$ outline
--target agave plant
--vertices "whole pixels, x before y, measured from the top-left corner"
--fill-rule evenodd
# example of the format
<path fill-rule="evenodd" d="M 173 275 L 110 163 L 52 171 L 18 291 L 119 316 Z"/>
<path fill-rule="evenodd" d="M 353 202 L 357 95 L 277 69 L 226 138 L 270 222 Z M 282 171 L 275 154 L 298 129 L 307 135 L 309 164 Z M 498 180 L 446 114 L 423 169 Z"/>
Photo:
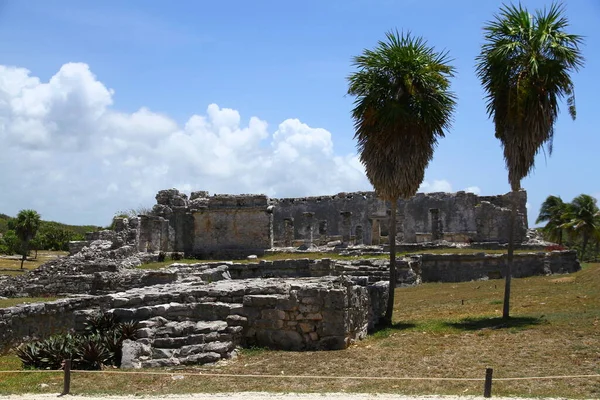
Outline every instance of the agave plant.
<path fill-rule="evenodd" d="M 121 340 L 127 340 L 125 339 L 133 340 L 137 340 L 137 333 L 136 333 L 139 328 L 137 321 L 126 321 L 119 324 L 117 329 L 121 336 Z"/>
<path fill-rule="evenodd" d="M 87 317 L 84 323 L 85 331 L 90 334 L 103 334 L 110 331 L 114 330 L 118 327 L 118 322 L 112 313 L 98 312 Z"/>
<path fill-rule="evenodd" d="M 82 338 L 74 353 L 74 360 L 73 358 L 74 369 L 93 370 L 100 370 L 103 366 L 111 364 L 111 352 L 105 347 L 104 338 L 100 335 L 94 334 Z"/>
<path fill-rule="evenodd" d="M 41 368 L 41 364 L 42 355 L 41 355 L 39 342 L 33 342 L 31 343 L 23 344 L 18 347 L 15 352 L 17 356 L 21 361 L 24 369 L 36 369 Z"/>
<path fill-rule="evenodd" d="M 60 369 L 62 364 L 63 360 L 72 358 L 74 351 L 78 344 L 78 338 L 70 334 L 60 335 L 53 336 L 43 341 L 39 342 L 41 358 L 41 368 L 46 369 Z"/>

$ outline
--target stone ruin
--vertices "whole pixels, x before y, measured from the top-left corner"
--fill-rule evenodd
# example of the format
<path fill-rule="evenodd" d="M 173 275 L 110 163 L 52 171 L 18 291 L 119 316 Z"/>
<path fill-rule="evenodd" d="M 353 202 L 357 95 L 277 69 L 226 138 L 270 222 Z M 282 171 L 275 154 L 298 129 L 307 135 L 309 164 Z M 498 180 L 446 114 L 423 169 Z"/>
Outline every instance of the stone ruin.
<path fill-rule="evenodd" d="M 388 294 L 389 265 L 386 259 L 335 260 L 325 257 L 316 260 L 302 259 L 237 263 L 232 261 L 199 262 L 194 264 L 176 263 L 182 256 L 233 258 L 269 251 L 279 246 L 288 250 L 295 246 L 310 251 L 325 243 L 327 251 L 382 252 L 386 234 L 383 228 L 388 217 L 386 205 L 367 193 L 303 199 L 270 199 L 260 195 L 226 196 L 195 192 L 189 198 L 175 190 L 160 191 L 152 215 L 114 219 L 114 230 L 90 233 L 84 242 L 73 243 L 71 256 L 51 261 L 25 275 L 0 280 L 0 296 L 66 296 L 58 301 L 0 309 L 0 351 L 30 338 L 39 338 L 67 330 L 81 331 L 86 316 L 99 310 L 111 313 L 120 320 L 133 320 L 139 322 L 138 339 L 124 343 L 122 367 L 130 368 L 203 364 L 233 357 L 238 347 L 254 345 L 287 350 L 321 350 L 342 349 L 374 328 L 384 312 Z M 471 241 L 471 245 L 501 246 L 506 238 L 507 196 L 484 197 L 461 193 L 420 195 L 402 203 L 399 232 L 404 246 L 431 246 L 444 240 Z M 472 254 L 424 254 L 397 259 L 397 286 L 431 282 L 452 282 L 503 277 L 506 255 Z M 574 251 L 515 253 L 514 277 L 571 272 L 580 268 Z M 525 192 L 521 192 L 519 238 L 529 238 L 526 228 Z M 165 257 L 175 260 L 170 266 L 157 270 L 134 268 Z"/>
<path fill-rule="evenodd" d="M 128 221 L 129 226 L 125 227 L 123 221 L 117 221 L 116 232 L 129 228 L 137 236 L 133 239 L 139 252 L 180 252 L 189 257 L 212 259 L 218 258 L 229 259 L 242 258 L 252 254 L 259 255 L 272 248 L 302 247 L 306 249 L 335 242 L 342 246 L 355 245 L 382 245 L 388 241 L 389 204 L 377 198 L 373 192 L 342 193 L 332 196 L 297 198 L 271 199 L 264 195 L 210 195 L 206 192 L 192 192 L 190 197 L 174 189 L 160 191 L 156 197 L 157 202 L 150 215 L 141 215 Z M 411 199 L 398 201 L 397 224 L 397 241 L 407 244 L 420 244 L 436 242 L 503 244 L 508 242 L 508 218 L 510 214 L 510 194 L 495 196 L 478 196 L 472 193 L 458 192 L 454 193 L 420 193 Z M 527 232 L 526 191 L 520 191 L 518 198 L 518 216 L 515 231 L 515 242 L 523 242 Z M 88 242 L 73 243 L 73 253 L 85 246 Z M 99 239 L 94 235 L 90 240 Z"/>

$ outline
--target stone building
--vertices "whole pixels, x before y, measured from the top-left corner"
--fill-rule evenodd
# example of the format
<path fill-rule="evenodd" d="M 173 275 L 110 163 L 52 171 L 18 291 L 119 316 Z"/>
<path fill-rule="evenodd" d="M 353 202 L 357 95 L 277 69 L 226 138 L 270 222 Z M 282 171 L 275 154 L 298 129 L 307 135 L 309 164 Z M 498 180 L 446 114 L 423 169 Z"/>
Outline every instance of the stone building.
<path fill-rule="evenodd" d="M 389 212 L 389 204 L 377 198 L 374 192 L 358 192 L 316 197 L 271 199 L 264 195 L 217 195 L 209 196 L 208 192 L 192 192 L 190 197 L 174 189 L 160 191 L 156 196 L 157 204 L 153 207 L 152 215 L 143 215 L 128 223 L 136 229 L 138 251 L 153 251 L 183 252 L 187 255 L 202 258 L 235 258 L 253 254 L 260 254 L 270 247 L 289 247 L 321 245 L 338 240 L 344 245 L 354 244 L 377 245 L 387 243 Z M 397 240 L 406 243 L 419 243 L 443 240 L 454 242 L 493 242 L 506 243 L 508 239 L 508 222 L 510 214 L 510 194 L 494 196 L 478 196 L 472 193 L 458 192 L 454 193 L 420 193 L 408 200 L 400 200 L 397 209 Z M 518 198 L 518 215 L 514 239 L 520 243 L 525 237 L 527 228 L 526 191 L 520 191 Z"/>

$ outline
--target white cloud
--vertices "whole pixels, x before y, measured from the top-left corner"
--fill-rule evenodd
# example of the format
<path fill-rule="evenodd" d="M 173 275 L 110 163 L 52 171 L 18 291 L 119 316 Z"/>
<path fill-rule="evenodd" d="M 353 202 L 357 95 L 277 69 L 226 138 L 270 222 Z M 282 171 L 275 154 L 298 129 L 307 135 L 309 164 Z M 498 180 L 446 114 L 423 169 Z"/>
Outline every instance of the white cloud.
<path fill-rule="evenodd" d="M 210 104 L 204 113 L 192 115 L 182 126 L 169 117 L 143 107 L 132 113 L 124 113 L 112 108 L 114 91 L 108 88 L 94 76 L 86 63 L 64 64 L 48 82 L 43 82 L 24 68 L 0 66 L 0 139 L 4 147 L 0 157 L 0 169 L 12 172 L 0 174 L 0 187 L 4 188 L 0 201 L 0 212 L 16 213 L 19 209 L 35 205 L 44 216 L 65 221 L 107 223 L 114 211 L 143 204 L 152 205 L 156 191 L 175 186 L 183 190 L 208 190 L 213 193 L 265 193 L 271 196 L 297 196 L 372 189 L 355 154 L 344 156 L 334 153 L 332 135 L 325 129 L 311 127 L 296 119 L 285 120 L 270 131 L 267 122 L 252 116 L 246 125 L 242 125 L 239 111 Z"/>
<path fill-rule="evenodd" d="M 66 222 L 106 224 L 117 210 L 153 205 L 157 190 L 175 187 L 188 192 L 192 190 L 207 190 L 213 193 L 263 193 L 275 197 L 316 195 L 372 189 L 365 175 L 363 166 L 355 154 L 343 155 L 335 153 L 331 132 L 324 129 L 312 127 L 296 119 L 288 119 L 271 129 L 265 120 L 252 116 L 244 126 L 238 111 L 210 104 L 204 113 L 193 115 L 182 125 L 171 118 L 143 107 L 131 114 L 112 109 L 114 92 L 97 79 L 86 64 L 70 63 L 63 66 L 46 84 L 23 68 L 0 66 L 0 140 L 4 147 L 0 155 L 0 188 L 0 212 L 15 214 L 20 208 L 37 208 L 44 217 Z M 453 191 L 450 183 L 444 179 L 421 184 L 422 192 Z"/>
<path fill-rule="evenodd" d="M 481 193 L 481 189 L 477 186 L 470 186 L 463 190 L 466 192 L 471 193 L 478 195 Z"/>
<path fill-rule="evenodd" d="M 449 181 L 443 180 L 433 180 L 433 182 L 424 181 L 419 188 L 419 192 L 429 193 L 430 192 L 452 192 L 452 187 Z"/>

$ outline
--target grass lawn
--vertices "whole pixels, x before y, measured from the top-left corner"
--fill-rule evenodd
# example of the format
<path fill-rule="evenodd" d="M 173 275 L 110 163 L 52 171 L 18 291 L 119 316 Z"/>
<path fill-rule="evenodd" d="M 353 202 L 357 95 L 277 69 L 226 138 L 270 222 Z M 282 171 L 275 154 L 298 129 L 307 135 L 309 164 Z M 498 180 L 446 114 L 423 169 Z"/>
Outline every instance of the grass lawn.
<path fill-rule="evenodd" d="M 72 376 L 72 394 L 112 393 L 140 395 L 193 392 L 249 391 L 302 392 L 382 392 L 412 394 L 482 395 L 483 382 L 475 381 L 379 380 L 296 378 L 287 376 L 399 377 L 483 378 L 487 367 L 494 368 L 494 378 L 600 374 L 600 264 L 587 264 L 582 271 L 573 274 L 513 279 L 511 308 L 513 317 L 507 325 L 501 322 L 503 280 L 494 280 L 459 283 L 431 283 L 396 290 L 395 327 L 380 331 L 343 351 L 315 352 L 289 352 L 254 349 L 243 350 L 238 358 L 217 366 L 167 370 L 170 374 L 164 376 L 133 374 L 114 375 L 74 372 Z M 600 377 L 542 380 L 494 381 L 493 396 L 600 398 Z M 61 391 L 62 374 L 35 373 L 29 374 L 0 373 L 0 393 L 44 392 L 57 393 Z M 185 376 L 189 373 L 254 374 L 278 375 L 274 378 Z M 12 370 L 20 366 L 15 356 L 0 357 L 0 369 Z"/>
<path fill-rule="evenodd" d="M 15 298 L 0 299 L 0 308 L 4 308 L 11 307 L 22 304 L 34 303 L 41 302 L 48 302 L 56 300 L 61 297 L 18 297 Z"/>
<path fill-rule="evenodd" d="M 374 259 L 389 259 L 389 254 L 373 255 L 342 255 L 335 253 L 309 252 L 303 253 L 269 253 L 252 260 L 245 259 L 239 260 L 235 260 L 236 263 L 250 263 L 262 261 L 271 261 L 291 259 L 319 259 L 326 258 L 340 260 Z M 415 252 L 397 253 L 397 257 L 420 254 L 473 254 L 477 253 L 498 254 L 505 254 L 507 250 L 487 250 L 464 248 L 465 249 L 453 248 L 447 248 L 445 249 L 434 249 Z M 177 261 L 168 260 L 161 262 L 156 262 L 139 265 L 137 268 L 151 270 L 163 268 L 175 263 L 179 263 L 192 264 L 206 262 L 225 262 L 225 260 L 210 260 L 184 259 Z M 530 253 L 535 251 L 518 249 L 514 253 Z"/>
<path fill-rule="evenodd" d="M 37 258 L 34 258 L 35 252 L 32 252 L 31 254 L 24 263 L 22 271 L 20 268 L 21 263 L 20 256 L 15 255 L 13 256 L 8 256 L 0 255 L 0 275 L 19 275 L 30 270 L 35 269 L 45 262 L 64 256 L 68 255 L 68 252 L 60 251 L 38 251 Z"/>

